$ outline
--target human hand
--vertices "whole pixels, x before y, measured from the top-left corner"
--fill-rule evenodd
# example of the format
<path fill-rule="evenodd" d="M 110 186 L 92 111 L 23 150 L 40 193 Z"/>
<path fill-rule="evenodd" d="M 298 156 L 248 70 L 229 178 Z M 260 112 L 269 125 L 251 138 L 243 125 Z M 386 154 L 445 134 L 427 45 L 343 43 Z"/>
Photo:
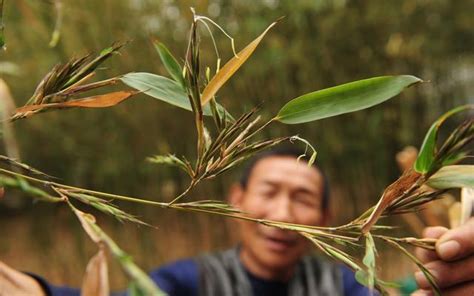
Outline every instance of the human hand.
<path fill-rule="evenodd" d="M 422 249 L 417 249 L 417 257 L 424 263 L 426 268 L 433 274 L 436 282 L 442 291 L 442 296 L 461 295 L 474 295 L 474 217 L 469 219 L 467 223 L 450 230 L 443 227 L 427 227 L 424 232 L 424 237 L 438 239 L 436 246 L 436 251 L 430 251 Z M 420 289 L 411 296 L 433 295 L 430 289 L 430 285 L 424 276 L 420 271 L 414 274 Z"/>
<path fill-rule="evenodd" d="M 10 296 L 14 295 L 33 296 L 44 296 L 45 293 L 38 282 L 34 278 L 16 270 L 8 266 L 0 261 L 0 296 Z"/>

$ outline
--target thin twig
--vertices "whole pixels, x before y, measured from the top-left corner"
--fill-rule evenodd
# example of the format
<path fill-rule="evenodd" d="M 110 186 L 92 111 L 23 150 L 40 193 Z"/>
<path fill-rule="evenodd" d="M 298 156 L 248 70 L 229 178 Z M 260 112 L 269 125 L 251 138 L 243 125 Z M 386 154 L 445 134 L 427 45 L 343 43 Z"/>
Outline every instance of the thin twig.
<path fill-rule="evenodd" d="M 0 0 L 0 50 L 3 49 L 5 49 L 5 44 L 4 29 L 3 18 L 3 14 L 4 0 Z"/>

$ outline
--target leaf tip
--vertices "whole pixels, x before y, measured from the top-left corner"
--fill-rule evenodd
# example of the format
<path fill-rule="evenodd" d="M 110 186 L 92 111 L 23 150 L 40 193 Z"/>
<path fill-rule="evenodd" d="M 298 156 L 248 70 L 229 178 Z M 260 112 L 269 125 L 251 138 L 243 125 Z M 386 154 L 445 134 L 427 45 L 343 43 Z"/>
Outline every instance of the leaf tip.
<path fill-rule="evenodd" d="M 279 17 L 274 21 L 274 24 L 276 24 L 280 22 L 281 21 L 287 17 L 284 15 L 283 15 Z"/>

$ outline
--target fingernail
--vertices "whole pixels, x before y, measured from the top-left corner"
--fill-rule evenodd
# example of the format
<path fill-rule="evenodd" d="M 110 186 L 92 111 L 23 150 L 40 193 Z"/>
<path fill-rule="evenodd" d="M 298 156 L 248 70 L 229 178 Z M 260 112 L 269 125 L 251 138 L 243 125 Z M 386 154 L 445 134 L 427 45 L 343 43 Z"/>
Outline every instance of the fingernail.
<path fill-rule="evenodd" d="M 461 248 L 460 244 L 456 241 L 452 240 L 450 240 L 440 244 L 438 248 L 438 254 L 443 260 L 447 260 L 455 258 L 459 253 Z"/>

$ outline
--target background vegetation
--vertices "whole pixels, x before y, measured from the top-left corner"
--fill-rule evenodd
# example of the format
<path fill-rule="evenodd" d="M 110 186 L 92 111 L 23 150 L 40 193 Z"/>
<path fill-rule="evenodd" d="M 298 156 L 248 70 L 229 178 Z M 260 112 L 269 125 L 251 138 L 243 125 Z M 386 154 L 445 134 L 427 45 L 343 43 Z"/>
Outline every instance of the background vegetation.
<path fill-rule="evenodd" d="M 37 83 L 54 64 L 65 61 L 70 57 L 106 47 L 116 40 L 133 40 L 101 73 L 103 78 L 132 71 L 166 73 L 150 40 L 159 38 L 178 58 L 184 55 L 191 16 L 189 6 L 214 19 L 232 34 L 239 49 L 253 39 L 272 21 L 283 15 L 284 19 L 266 37 L 251 59 L 220 92 L 219 100 L 229 111 L 242 112 L 262 102 L 269 119 L 288 100 L 306 92 L 372 76 L 396 74 L 412 74 L 431 82 L 411 88 L 398 97 L 374 108 L 313 123 L 293 126 L 275 124 L 268 130 L 275 136 L 297 134 L 311 141 L 319 153 L 317 160 L 330 177 L 332 190 L 333 224 L 346 222 L 376 202 L 382 190 L 400 174 L 393 157 L 406 145 L 419 146 L 428 127 L 437 116 L 456 105 L 473 101 L 471 93 L 474 89 L 474 35 L 473 2 L 440 0 L 426 1 L 330 1 L 226 0 L 214 1 L 88 0 L 79 1 L 63 0 L 63 19 L 60 41 L 55 48 L 48 47 L 56 16 L 52 1 L 26 0 L 6 1 L 4 11 L 7 50 L 0 52 L 0 76 L 10 87 L 17 105 L 21 105 L 31 96 Z M 113 108 L 102 110 L 76 110 L 47 113 L 13 124 L 23 161 L 52 175 L 61 177 L 64 182 L 82 187 L 164 201 L 168 201 L 186 186 L 187 180 L 178 170 L 155 166 L 144 161 L 149 155 L 170 153 L 194 155 L 194 132 L 192 114 L 142 95 Z M 14 198 L 14 193 L 9 191 L 0 206 L 0 260 L 19 268 L 39 273 L 55 282 L 79 285 L 87 260 L 96 251 L 65 206 L 33 204 L 26 198 L 20 207 L 7 206 L 6 201 Z M 175 259 L 229 246 L 235 239 L 232 223 L 224 224 L 223 219 L 127 205 L 128 209 L 157 226 L 158 230 L 120 224 L 100 215 L 100 221 L 121 246 L 135 257 L 139 265 L 150 268 Z M 237 176 L 238 172 L 230 172 L 210 184 L 205 184 L 190 194 L 190 198 L 225 198 L 226 188 Z M 392 278 L 411 267 L 394 259 L 383 272 Z M 224 60 L 232 56 L 230 42 L 216 31 L 217 42 Z M 215 55 L 210 39 L 203 39 L 205 51 L 201 53 L 205 61 L 212 61 Z M 122 287 L 120 272 L 112 271 L 112 287 Z"/>

